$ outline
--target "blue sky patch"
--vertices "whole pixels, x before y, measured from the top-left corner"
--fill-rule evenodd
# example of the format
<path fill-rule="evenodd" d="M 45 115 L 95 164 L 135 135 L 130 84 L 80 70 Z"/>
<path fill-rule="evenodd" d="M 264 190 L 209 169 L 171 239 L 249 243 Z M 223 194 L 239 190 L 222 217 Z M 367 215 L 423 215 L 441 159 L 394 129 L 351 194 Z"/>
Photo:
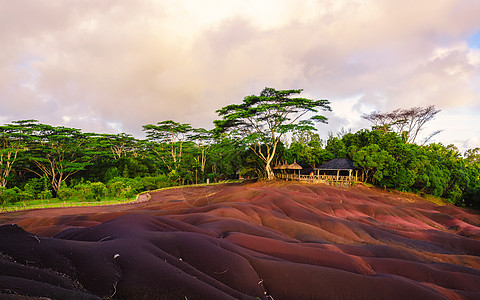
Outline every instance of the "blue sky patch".
<path fill-rule="evenodd" d="M 480 30 L 478 31 L 467 39 L 468 45 L 471 48 L 475 48 L 480 49 Z"/>

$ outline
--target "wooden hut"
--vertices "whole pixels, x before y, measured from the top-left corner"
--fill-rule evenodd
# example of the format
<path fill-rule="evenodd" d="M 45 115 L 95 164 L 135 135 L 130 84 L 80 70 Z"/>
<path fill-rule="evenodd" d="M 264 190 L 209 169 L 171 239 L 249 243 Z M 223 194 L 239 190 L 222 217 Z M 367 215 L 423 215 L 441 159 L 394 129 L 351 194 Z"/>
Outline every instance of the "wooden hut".
<path fill-rule="evenodd" d="M 287 169 L 287 168 L 289 165 L 285 163 L 286 164 L 279 164 L 273 167 L 273 169 L 278 170 L 283 170 Z"/>
<path fill-rule="evenodd" d="M 288 169 L 288 164 L 286 163 L 282 163 L 284 164 L 279 164 L 273 167 L 272 169 L 275 171 L 275 170 L 279 171 L 279 174 L 276 175 L 280 178 L 285 178 L 287 176 L 286 171 L 287 167 Z"/>
<path fill-rule="evenodd" d="M 276 170 L 280 171 L 280 174 L 278 174 L 279 178 L 292 179 L 295 177 L 300 177 L 300 171 L 304 168 L 297 163 L 295 162 L 291 164 L 283 163 L 285 164 L 279 164 L 273 167 L 274 170 Z M 293 170 L 293 174 L 289 174 L 287 170 Z M 297 175 L 296 170 L 299 170 Z"/>
<path fill-rule="evenodd" d="M 288 165 L 287 169 L 289 169 L 294 170 L 294 174 L 295 174 L 295 170 L 300 170 L 303 169 L 302 166 L 300 166 L 295 160 L 295 162 L 289 165 Z M 298 171 L 298 175 L 300 175 L 300 171 Z"/>
<path fill-rule="evenodd" d="M 355 179 L 356 182 L 358 175 L 358 168 L 354 167 L 353 162 L 347 159 L 344 158 L 340 159 L 334 159 L 327 162 L 315 169 L 317 177 L 324 175 L 331 177 L 336 177 L 337 181 L 343 178 L 348 177 L 349 180 Z M 354 172 L 355 176 L 352 176 Z"/>

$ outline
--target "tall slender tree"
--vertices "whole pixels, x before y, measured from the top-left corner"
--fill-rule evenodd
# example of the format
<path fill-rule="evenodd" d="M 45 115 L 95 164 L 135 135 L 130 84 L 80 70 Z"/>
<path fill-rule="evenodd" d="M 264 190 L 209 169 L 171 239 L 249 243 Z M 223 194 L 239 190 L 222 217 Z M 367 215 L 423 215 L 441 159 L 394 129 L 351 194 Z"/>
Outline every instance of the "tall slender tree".
<path fill-rule="evenodd" d="M 207 157 L 207 153 L 211 146 L 214 141 L 213 135 L 212 131 L 207 130 L 203 128 L 197 128 L 193 130 L 193 134 L 188 138 L 195 142 L 195 147 L 199 154 L 194 156 L 194 159 L 200 167 L 201 175 L 203 179 L 205 173 L 205 169 Z"/>

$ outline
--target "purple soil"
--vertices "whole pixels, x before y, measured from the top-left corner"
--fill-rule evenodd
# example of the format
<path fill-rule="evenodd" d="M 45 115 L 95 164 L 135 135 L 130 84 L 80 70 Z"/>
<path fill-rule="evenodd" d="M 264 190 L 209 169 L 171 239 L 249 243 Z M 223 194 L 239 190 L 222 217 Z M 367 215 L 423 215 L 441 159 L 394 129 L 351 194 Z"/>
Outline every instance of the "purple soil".
<path fill-rule="evenodd" d="M 57 299 L 96 299 L 101 298 L 128 299 L 444 299 L 480 299 L 480 213 L 451 206 L 438 206 L 415 196 L 360 186 L 342 189 L 321 185 L 276 182 L 272 184 L 265 183 L 184 188 L 151 193 L 151 201 L 125 205 L 102 207 L 50 209 L 0 214 L 0 229 L 0 298 L 47 297 Z"/>

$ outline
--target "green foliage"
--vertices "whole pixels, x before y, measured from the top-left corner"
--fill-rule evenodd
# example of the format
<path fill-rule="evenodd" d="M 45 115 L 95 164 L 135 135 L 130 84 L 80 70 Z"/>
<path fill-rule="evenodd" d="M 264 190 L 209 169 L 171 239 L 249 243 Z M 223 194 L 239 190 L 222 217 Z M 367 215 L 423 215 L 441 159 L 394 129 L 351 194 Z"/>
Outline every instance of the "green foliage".
<path fill-rule="evenodd" d="M 380 186 L 405 191 L 412 191 L 444 198 L 458 205 L 476 207 L 480 207 L 480 200 L 478 196 L 480 189 L 478 182 L 479 176 L 479 163 L 474 160 L 474 151 L 466 152 L 471 154 L 470 159 L 464 159 L 454 146 L 445 146 L 441 144 L 431 144 L 427 146 L 419 146 L 415 144 L 407 143 L 400 136 L 393 132 L 361 130 L 353 134 L 349 132 L 342 137 L 329 137 L 326 148 L 338 157 L 344 154 L 344 148 L 348 149 L 346 157 L 352 160 L 356 166 L 362 170 L 367 182 Z"/>
<path fill-rule="evenodd" d="M 58 197 L 63 200 L 68 200 L 72 198 L 75 193 L 75 190 L 71 188 L 66 187 L 62 187 L 58 190 L 57 195 Z"/>
<path fill-rule="evenodd" d="M 34 199 L 39 198 L 38 195 L 49 187 L 45 185 L 45 178 L 32 178 L 26 183 L 23 190 L 31 195 L 31 199 Z"/>
<path fill-rule="evenodd" d="M 39 194 L 40 198 L 40 199 L 45 200 L 52 199 L 53 197 L 53 195 L 51 191 L 49 190 L 45 190 L 43 191 Z"/>
<path fill-rule="evenodd" d="M 143 187 L 143 190 L 147 191 L 150 190 L 154 190 L 158 189 L 175 185 L 170 179 L 167 175 L 158 175 L 153 177 L 149 176 L 141 178 L 141 183 Z"/>
<path fill-rule="evenodd" d="M 94 196 L 95 200 L 99 200 L 102 198 L 106 197 L 108 193 L 108 190 L 105 184 L 101 182 L 94 182 L 90 184 L 92 192 L 92 193 Z"/>
<path fill-rule="evenodd" d="M 178 182 L 180 178 L 180 176 L 176 170 L 173 170 L 169 172 L 168 175 L 169 180 L 173 182 Z"/>
<path fill-rule="evenodd" d="M 292 142 L 289 147 L 285 152 L 285 158 L 288 163 L 292 163 L 295 161 L 307 164 L 313 168 L 317 167 L 325 162 L 334 158 L 334 155 L 328 150 L 322 148 L 323 142 L 317 134 L 311 131 L 306 131 L 301 133 L 293 135 Z"/>
<path fill-rule="evenodd" d="M 354 162 L 354 166 L 358 167 L 362 169 L 365 175 L 367 180 L 374 182 L 382 182 L 385 177 L 391 175 L 391 168 L 394 164 L 394 160 L 392 156 L 386 150 L 380 149 L 379 144 L 372 144 L 353 152 L 352 158 Z"/>
<path fill-rule="evenodd" d="M 108 168 L 106 172 L 105 171 L 104 180 L 105 181 L 107 182 L 116 177 L 120 177 L 120 173 L 117 167 L 115 166 Z"/>
<path fill-rule="evenodd" d="M 251 149 L 247 149 L 241 154 L 242 162 L 238 172 L 242 176 L 248 178 L 266 178 L 264 163 Z M 220 177 L 219 179 L 225 179 Z"/>
<path fill-rule="evenodd" d="M 472 163 L 472 164 L 476 163 L 480 163 L 480 147 L 476 147 L 476 148 L 466 150 L 465 155 L 464 153 L 465 161 L 468 163 Z"/>
<path fill-rule="evenodd" d="M 347 148 L 343 140 L 338 137 L 336 137 L 330 136 L 327 141 L 327 144 L 325 149 L 335 158 L 343 158 L 347 157 Z"/>
<path fill-rule="evenodd" d="M 19 188 L 17 187 L 12 188 L 8 189 L 4 187 L 0 187 L 0 201 L 2 208 L 6 205 L 8 204 L 12 204 L 20 200 L 19 197 L 21 192 Z"/>
<path fill-rule="evenodd" d="M 206 176 L 209 178 L 211 182 L 219 180 L 221 173 L 225 177 L 230 177 L 235 175 L 236 173 L 243 165 L 245 149 L 238 140 L 234 139 L 233 136 L 224 134 L 219 136 L 214 144 L 210 148 L 207 154 L 207 163 L 205 169 Z"/>

